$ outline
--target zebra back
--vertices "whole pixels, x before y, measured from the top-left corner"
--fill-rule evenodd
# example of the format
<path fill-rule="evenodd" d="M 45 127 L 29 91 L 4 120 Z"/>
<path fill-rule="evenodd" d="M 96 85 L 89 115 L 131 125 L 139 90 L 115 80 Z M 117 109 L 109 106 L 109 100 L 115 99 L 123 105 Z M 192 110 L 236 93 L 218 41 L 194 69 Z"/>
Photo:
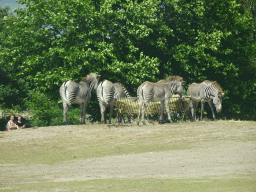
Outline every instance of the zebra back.
<path fill-rule="evenodd" d="M 119 82 L 116 82 L 115 84 L 120 86 L 122 89 L 123 94 L 124 93 L 126 98 L 130 98 L 131 97 L 129 92 L 123 84 Z"/>
<path fill-rule="evenodd" d="M 211 84 L 213 86 L 218 90 L 218 94 L 223 97 L 224 96 L 224 92 L 220 85 L 217 81 L 212 81 L 206 80 L 202 82 L 204 83 Z"/>

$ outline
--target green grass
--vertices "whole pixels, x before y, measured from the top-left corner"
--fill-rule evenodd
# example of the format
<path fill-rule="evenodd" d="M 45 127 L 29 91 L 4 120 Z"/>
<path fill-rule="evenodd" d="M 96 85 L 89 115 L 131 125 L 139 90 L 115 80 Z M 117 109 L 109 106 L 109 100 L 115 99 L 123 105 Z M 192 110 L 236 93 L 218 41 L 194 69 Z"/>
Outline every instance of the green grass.
<path fill-rule="evenodd" d="M 44 138 L 34 138 L 26 140 L 19 140 L 1 144 L 0 151 L 2 158 L 0 158 L 0 163 L 24 163 L 22 162 L 31 163 L 53 163 L 60 162 L 77 158 L 84 158 L 99 157 L 111 155 L 116 155 L 151 152 L 184 149 L 189 149 L 193 148 L 196 141 L 191 141 L 186 137 L 196 136 L 195 133 L 186 131 L 186 129 L 177 128 L 173 130 L 169 129 L 158 130 L 158 129 L 147 132 L 132 133 L 134 131 L 122 132 L 122 127 L 119 133 L 115 127 L 104 129 L 100 128 L 89 132 L 68 131 L 58 132 L 57 136 L 51 136 Z"/>
<path fill-rule="evenodd" d="M 6 142 L 1 142 L 0 151 L 1 156 L 0 161 L 1 164 L 8 163 L 21 163 L 25 162 L 30 164 L 37 163 L 43 164 L 54 163 L 75 159 L 109 156 L 113 155 L 132 154 L 151 152 L 169 151 L 173 150 L 190 149 L 200 147 L 197 142 L 203 142 L 227 140 L 234 141 L 256 141 L 256 135 L 245 131 L 241 132 L 240 130 L 244 130 L 244 124 L 235 121 L 227 123 L 224 121 L 219 121 L 218 125 L 214 122 L 179 123 L 160 125 L 156 125 L 149 127 L 145 126 L 139 127 L 135 126 L 114 128 L 114 126 L 109 128 L 105 125 L 97 125 L 95 129 L 95 125 L 84 125 L 84 129 L 79 129 L 83 126 L 78 126 L 70 131 L 70 129 L 61 131 L 59 128 L 55 131 L 54 127 L 49 128 L 39 128 L 39 130 L 48 132 L 49 136 L 41 138 L 33 135 L 33 129 L 27 129 L 27 134 L 31 134 L 31 138 L 24 140 L 23 139 Z M 255 128 L 255 122 L 245 124 L 248 130 Z M 5 132 L 1 132 L 0 137 L 6 137 Z M 205 128 L 205 124 L 212 126 L 212 128 Z M 14 130 L 17 131 L 24 131 L 22 130 Z"/>
<path fill-rule="evenodd" d="M 10 166 L 18 166 L 24 164 L 53 164 L 76 159 L 82 159 L 115 155 L 130 154 L 135 154 L 149 152 L 155 152 L 192 149 L 200 148 L 206 143 L 216 143 L 217 146 L 219 142 L 256 142 L 256 122 L 250 121 L 205 121 L 203 122 L 193 122 L 144 126 L 139 127 L 133 125 L 121 127 L 102 125 L 87 125 L 66 127 L 50 127 L 34 129 L 18 130 L 0 133 L 1 144 L 0 145 L 0 164 L 14 164 Z M 228 178 L 203 178 L 199 179 L 195 178 L 169 179 L 145 179 L 141 178 L 137 179 L 102 179 L 68 182 L 45 182 L 45 180 L 38 183 L 29 183 L 29 177 L 25 176 L 20 178 L 19 183 L 8 184 L 4 183 L 3 174 L 0 186 L 0 190 L 7 191 L 153 191 L 239 191 L 256 191 L 256 174 L 239 175 Z M 13 176 L 16 180 L 19 176 Z M 7 181 L 12 178 L 6 178 L 6 183 Z"/>
<path fill-rule="evenodd" d="M 213 179 L 102 179 L 85 181 L 67 182 L 51 182 L 37 183 L 19 184 L 9 185 L 1 184 L 0 187 L 5 191 L 70 191 L 105 191 L 109 192 L 124 191 L 143 191 L 147 192 L 164 191 L 182 192 L 191 191 L 201 192 L 228 191 L 235 191 L 233 192 L 242 191 L 244 192 L 249 191 L 256 191 L 256 176 L 252 177 L 241 178 Z"/>

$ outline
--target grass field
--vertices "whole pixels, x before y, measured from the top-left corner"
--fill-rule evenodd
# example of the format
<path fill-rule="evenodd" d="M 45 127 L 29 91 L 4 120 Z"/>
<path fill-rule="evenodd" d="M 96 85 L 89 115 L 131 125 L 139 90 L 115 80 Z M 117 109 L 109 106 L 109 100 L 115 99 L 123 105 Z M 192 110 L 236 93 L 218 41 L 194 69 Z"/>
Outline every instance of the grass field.
<path fill-rule="evenodd" d="M 248 121 L 220 121 L 215 122 L 211 121 L 179 123 L 158 125 L 151 124 L 144 126 L 136 126 L 132 124 L 123 126 L 91 125 L 43 127 L 5 132 L 0 132 L 0 190 L 7 191 L 256 191 L 256 122 Z"/>

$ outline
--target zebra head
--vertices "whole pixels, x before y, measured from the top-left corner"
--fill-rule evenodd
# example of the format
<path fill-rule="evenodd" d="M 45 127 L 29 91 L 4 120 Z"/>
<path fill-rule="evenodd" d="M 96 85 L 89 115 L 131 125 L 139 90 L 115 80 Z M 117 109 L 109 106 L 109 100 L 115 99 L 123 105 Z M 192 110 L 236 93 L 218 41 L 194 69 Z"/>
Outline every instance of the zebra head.
<path fill-rule="evenodd" d="M 222 98 L 224 95 L 224 93 L 222 92 L 217 92 L 219 93 L 215 96 L 211 96 L 211 97 L 213 101 L 213 103 L 216 109 L 217 113 L 221 112 L 222 108 Z"/>
<path fill-rule="evenodd" d="M 178 81 L 176 85 L 176 93 L 179 94 L 182 100 L 186 100 L 185 99 L 184 87 L 185 81 Z"/>
<path fill-rule="evenodd" d="M 92 81 L 90 86 L 92 90 L 93 88 L 96 92 L 99 82 L 100 77 L 101 79 L 101 75 L 96 75 L 95 79 L 92 80 L 94 81 Z"/>
<path fill-rule="evenodd" d="M 99 80 L 101 76 L 102 75 L 98 75 L 94 73 L 89 73 L 91 74 L 87 75 L 87 77 L 82 80 L 86 82 L 87 82 L 88 86 L 89 84 L 90 90 L 92 90 L 94 89 L 96 91 L 98 86 Z"/>

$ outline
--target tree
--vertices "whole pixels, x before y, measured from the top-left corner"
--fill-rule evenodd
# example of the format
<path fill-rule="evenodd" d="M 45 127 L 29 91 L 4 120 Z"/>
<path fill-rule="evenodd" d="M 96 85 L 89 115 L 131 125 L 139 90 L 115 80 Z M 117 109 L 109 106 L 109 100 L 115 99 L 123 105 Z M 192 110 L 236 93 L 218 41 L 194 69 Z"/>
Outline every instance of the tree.
<path fill-rule="evenodd" d="M 4 65 L 1 61 L 0 68 L 0 103 L 6 107 L 11 107 L 14 105 L 16 105 L 21 101 L 19 95 L 21 95 L 22 91 L 17 87 L 19 87 L 17 82 L 16 81 L 12 79 L 12 67 L 8 65 Z M 4 7 L 0 7 L 0 35 L 2 35 L 9 26 L 8 25 L 5 20 L 6 19 L 13 19 L 16 17 L 12 14 L 14 13 L 9 13 L 10 9 L 11 8 L 7 5 Z M 2 49 L 4 45 L 3 40 L 4 39 L 0 38 L 0 48 Z M 5 57 L 3 57 L 4 61 Z"/>
<path fill-rule="evenodd" d="M 143 50 L 146 55 L 150 55 L 159 58 L 160 66 L 159 65 L 160 77 L 165 77 L 171 74 L 175 74 L 183 76 L 187 83 L 198 82 L 205 80 L 216 80 L 221 84 L 225 91 L 223 112 L 225 116 L 231 118 L 256 119 L 255 112 L 255 84 L 256 65 L 255 62 L 256 53 L 255 32 L 255 11 L 250 12 L 241 4 L 239 4 L 235 1 L 226 1 L 216 0 L 212 2 L 208 1 L 200 1 L 192 2 L 185 0 L 179 0 L 175 1 L 172 0 L 168 1 L 161 1 L 157 15 L 161 22 L 159 24 L 161 27 L 154 29 L 154 34 L 151 35 L 151 40 L 146 39 L 138 44 L 147 46 L 140 46 L 140 50 Z M 255 7 L 255 3 L 248 7 Z M 255 10 L 255 8 L 250 9 Z"/>
<path fill-rule="evenodd" d="M 187 85 L 193 82 L 200 82 L 206 79 L 219 81 L 226 93 L 223 106 L 223 114 L 228 117 L 233 117 L 245 119 L 255 119 L 255 95 L 255 74 L 256 70 L 255 57 L 256 50 L 255 37 L 255 8 L 249 8 L 256 5 L 245 6 L 241 0 L 211 1 L 202 0 L 194 2 L 183 0 L 130 0 L 126 1 L 118 0 L 65 1 L 61 0 L 21 0 L 18 2 L 26 5 L 26 9 L 16 9 L 17 17 L 8 17 L 4 19 L 6 26 L 0 36 L 1 41 L 0 60 L 0 66 L 8 66 L 9 73 L 8 78 L 12 75 L 13 81 L 20 82 L 24 78 L 24 83 L 19 83 L 26 90 L 36 90 L 46 93 L 55 101 L 59 99 L 58 89 L 63 82 L 69 79 L 77 81 L 91 72 L 95 72 L 102 75 L 102 79 L 108 79 L 114 82 L 119 81 L 126 85 L 134 96 L 138 86 L 146 80 L 155 81 L 165 78 L 171 75 L 180 75 L 186 80 Z"/>
<path fill-rule="evenodd" d="M 94 2 L 86 1 L 88 2 L 78 1 L 65 3 L 60 0 L 56 1 L 41 1 L 31 0 L 18 2 L 26 4 L 27 9 L 21 9 L 17 10 L 17 16 L 16 20 L 7 20 L 12 26 L 4 41 L 5 47 L 2 56 L 6 57 L 5 62 L 20 70 L 16 74 L 18 78 L 23 77 L 29 82 L 32 89 L 36 87 L 44 91 L 55 91 L 61 84 L 64 80 L 71 79 L 77 81 L 91 72 L 103 73 L 103 78 L 113 77 L 109 79 L 116 81 L 121 79 L 127 83 L 136 84 L 141 83 L 141 77 L 145 79 L 154 79 L 157 72 L 158 74 L 158 59 L 146 57 L 142 52 L 138 52 L 130 38 L 136 36 L 140 37 L 147 36 L 150 30 L 144 25 L 126 18 L 132 16 L 133 12 L 126 16 L 121 8 L 116 7 L 115 10 L 110 10 L 115 6 L 114 1 L 100 2 L 100 9 L 97 9 Z M 151 4 L 146 2 L 142 5 L 138 4 L 137 13 L 143 9 L 150 10 Z M 123 9 L 130 10 L 132 6 L 136 7 L 132 1 L 123 5 Z M 153 11 L 144 15 L 149 19 L 152 17 Z M 140 74 L 135 73 L 139 70 Z"/>

